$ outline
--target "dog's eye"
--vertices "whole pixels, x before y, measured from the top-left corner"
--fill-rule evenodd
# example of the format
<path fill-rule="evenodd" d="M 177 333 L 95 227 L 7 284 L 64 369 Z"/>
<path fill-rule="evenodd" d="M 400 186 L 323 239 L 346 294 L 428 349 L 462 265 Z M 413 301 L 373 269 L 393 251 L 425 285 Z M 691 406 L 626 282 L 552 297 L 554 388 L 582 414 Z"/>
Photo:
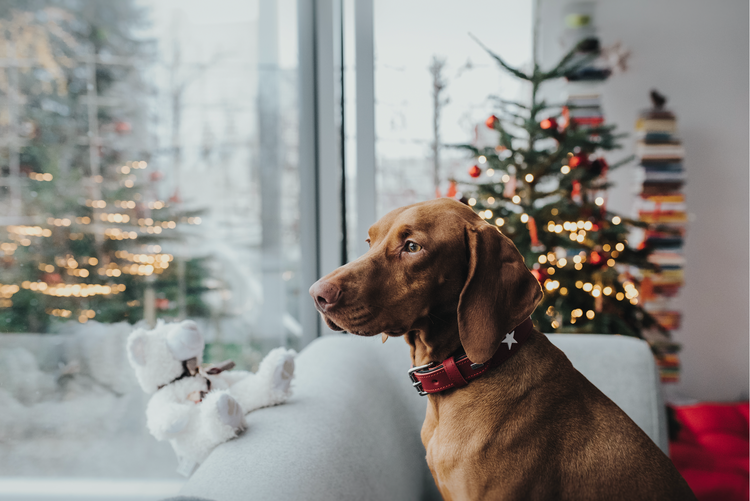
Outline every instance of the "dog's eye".
<path fill-rule="evenodd" d="M 406 243 L 405 250 L 409 253 L 414 253 L 419 252 L 422 248 L 422 246 L 414 242 L 410 241 Z"/>
<path fill-rule="evenodd" d="M 368 237 L 366 240 L 366 243 L 368 243 L 368 246 L 371 247 L 371 241 Z"/>

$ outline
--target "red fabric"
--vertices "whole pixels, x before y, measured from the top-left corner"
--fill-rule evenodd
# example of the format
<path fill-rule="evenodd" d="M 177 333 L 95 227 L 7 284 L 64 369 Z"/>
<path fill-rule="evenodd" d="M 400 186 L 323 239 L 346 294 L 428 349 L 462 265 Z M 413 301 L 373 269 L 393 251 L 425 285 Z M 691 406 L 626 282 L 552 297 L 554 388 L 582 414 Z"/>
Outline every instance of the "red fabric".
<path fill-rule="evenodd" d="M 747 501 L 750 497 L 750 469 L 749 406 L 748 402 L 728 404 L 704 404 L 674 407 L 675 416 L 681 427 L 677 440 L 670 442 L 670 455 L 675 465 L 693 490 L 699 501 Z"/>

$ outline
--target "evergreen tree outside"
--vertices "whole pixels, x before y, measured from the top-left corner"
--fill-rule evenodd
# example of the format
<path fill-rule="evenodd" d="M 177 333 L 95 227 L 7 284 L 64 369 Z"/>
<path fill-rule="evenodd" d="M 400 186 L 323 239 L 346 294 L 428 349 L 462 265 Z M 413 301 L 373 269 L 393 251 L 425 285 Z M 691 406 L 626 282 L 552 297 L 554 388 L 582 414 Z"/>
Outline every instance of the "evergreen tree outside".
<path fill-rule="evenodd" d="M 577 119 L 576 103 L 550 104 L 540 98 L 540 88 L 544 83 L 565 78 L 572 80 L 607 78 L 610 70 L 591 65 L 600 55 L 598 40 L 588 39 L 579 43 L 550 70 L 544 72 L 535 61 L 529 73 L 510 66 L 499 56 L 486 49 L 503 70 L 531 84 L 531 98 L 529 104 L 495 98 L 499 111 L 487 119 L 486 125 L 497 132 L 497 146 L 458 145 L 472 153 L 477 163 L 469 169 L 470 176 L 479 180 L 461 186 L 466 201 L 481 217 L 494 224 L 517 245 L 529 267 L 542 285 L 546 295 L 531 317 L 541 332 L 579 332 L 617 334 L 646 338 L 654 334 L 664 341 L 666 332 L 640 305 L 638 271 L 656 268 L 647 260 L 651 249 L 629 246 L 628 237 L 632 228 L 645 226 L 640 222 L 606 210 L 607 172 L 631 161 L 631 156 L 609 166 L 604 155 L 620 148 L 621 134 L 617 134 L 613 125 L 606 125 L 600 120 Z M 652 347 L 658 352 L 660 344 L 652 342 Z"/>
<path fill-rule="evenodd" d="M 0 51 L 5 63 L 0 69 L 0 91 L 7 107 L 0 119 L 8 140 L 2 154 L 0 241 L 0 332 L 48 332 L 57 321 L 139 321 L 151 305 L 151 316 L 206 316 L 208 310 L 199 297 L 206 272 L 198 259 L 187 262 L 179 278 L 173 255 L 167 253 L 170 241 L 180 240 L 180 227 L 200 223 L 200 215 L 180 212 L 179 205 L 159 199 L 158 188 L 161 173 L 148 168 L 147 120 L 143 115 L 143 101 L 148 90 L 134 69 L 148 58 L 148 45 L 132 36 L 142 21 L 141 12 L 133 1 L 106 2 L 91 0 L 64 1 L 9 2 L 0 7 Z M 179 288 L 184 290 L 187 304 L 178 308 Z"/>

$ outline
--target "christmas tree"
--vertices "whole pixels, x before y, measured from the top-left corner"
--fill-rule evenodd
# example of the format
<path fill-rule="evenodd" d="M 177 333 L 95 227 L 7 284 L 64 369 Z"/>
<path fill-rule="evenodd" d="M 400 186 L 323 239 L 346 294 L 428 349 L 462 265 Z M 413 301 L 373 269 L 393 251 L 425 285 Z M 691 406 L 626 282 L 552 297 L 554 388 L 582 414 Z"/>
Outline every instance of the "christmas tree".
<path fill-rule="evenodd" d="M 586 39 L 579 43 L 550 70 L 544 72 L 535 61 L 530 72 L 509 66 L 502 58 L 485 48 L 502 69 L 530 84 L 532 97 L 528 103 L 496 99 L 499 111 L 487 119 L 486 126 L 497 133 L 497 144 L 485 146 L 468 144 L 459 146 L 471 151 L 476 163 L 469 170 L 469 175 L 478 180 L 462 186 L 463 195 L 480 216 L 499 227 L 517 245 L 532 272 L 542 285 L 546 295 L 532 316 L 536 326 L 543 332 L 572 332 L 613 333 L 641 337 L 651 330 L 663 330 L 640 304 L 638 270 L 655 268 L 648 260 L 649 248 L 638 249 L 628 244 L 630 229 L 643 223 L 613 213 L 606 209 L 607 173 L 633 159 L 625 158 L 610 165 L 604 155 L 621 147 L 614 126 L 605 124 L 594 99 L 585 95 L 555 105 L 541 99 L 540 87 L 547 82 L 558 80 L 601 80 L 609 76 L 610 69 L 596 66 L 601 54 L 598 39 Z"/>
<path fill-rule="evenodd" d="M 47 332 L 55 322 L 67 320 L 113 322 L 124 320 L 134 322 L 144 317 L 206 315 L 206 307 L 199 298 L 205 273 L 198 259 L 177 264 L 167 248 L 180 238 L 180 227 L 200 223 L 200 216 L 182 212 L 178 204 L 160 199 L 158 185 L 162 174 L 148 167 L 149 152 L 143 147 L 146 125 L 142 112 L 146 87 L 139 81 L 136 66 L 144 61 L 144 47 L 130 33 L 142 21 L 134 1 L 108 2 L 81 0 L 70 2 L 11 2 L 0 9 L 0 90 L 8 107 L 0 119 L 9 139 L 2 155 L 0 242 L 0 332 Z"/>

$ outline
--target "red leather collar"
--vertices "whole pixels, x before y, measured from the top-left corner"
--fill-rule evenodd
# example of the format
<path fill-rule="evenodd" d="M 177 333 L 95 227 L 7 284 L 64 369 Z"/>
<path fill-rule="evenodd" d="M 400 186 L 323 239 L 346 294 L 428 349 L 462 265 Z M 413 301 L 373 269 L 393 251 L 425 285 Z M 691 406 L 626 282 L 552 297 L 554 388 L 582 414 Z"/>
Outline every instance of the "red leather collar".
<path fill-rule="evenodd" d="M 450 357 L 443 361 L 441 365 L 434 367 L 435 362 L 410 369 L 409 374 L 414 386 L 421 395 L 436 393 L 453 388 L 460 388 L 467 385 L 469 381 L 482 375 L 491 369 L 500 365 L 512 356 L 529 337 L 534 328 L 531 318 L 527 319 L 505 336 L 501 343 L 501 345 L 490 360 L 483 364 L 473 364 L 465 354 Z"/>

